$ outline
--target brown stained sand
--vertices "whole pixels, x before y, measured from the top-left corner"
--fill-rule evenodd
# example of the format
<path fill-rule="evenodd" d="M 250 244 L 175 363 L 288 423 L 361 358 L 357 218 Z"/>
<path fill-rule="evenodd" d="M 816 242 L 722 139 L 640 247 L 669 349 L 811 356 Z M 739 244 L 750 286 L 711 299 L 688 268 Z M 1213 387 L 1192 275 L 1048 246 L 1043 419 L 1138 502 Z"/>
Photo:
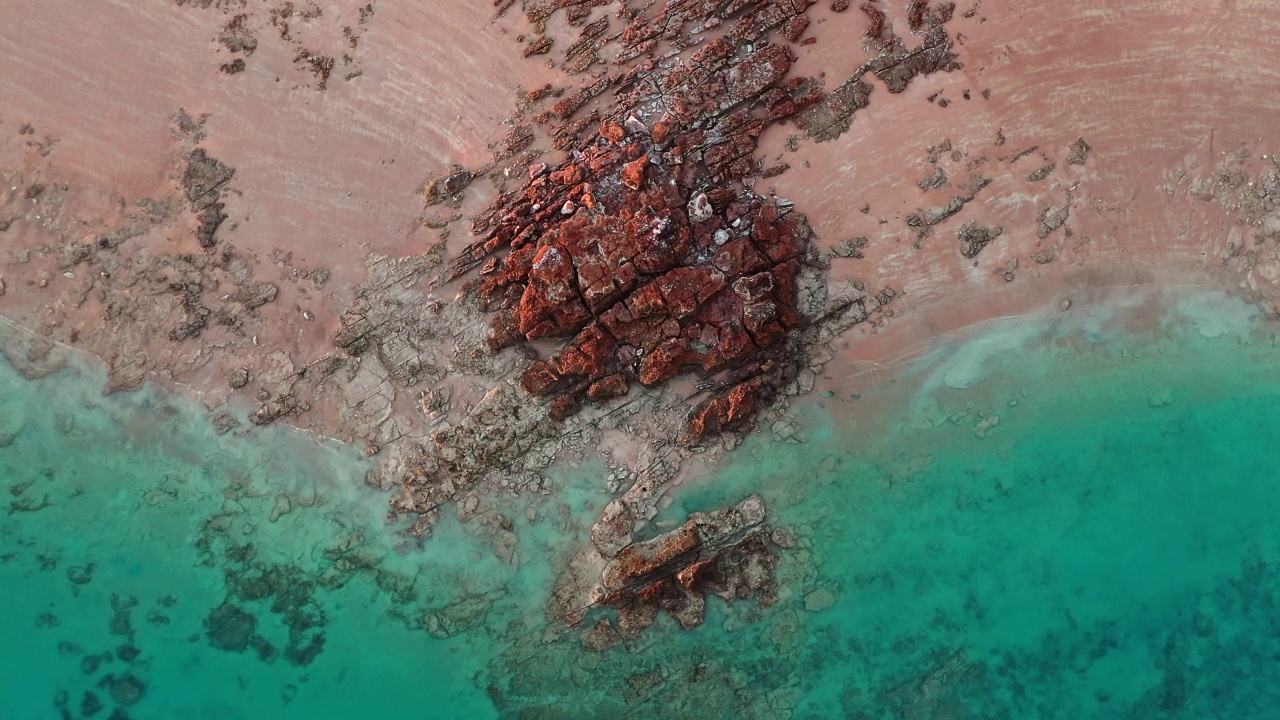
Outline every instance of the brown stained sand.
<path fill-rule="evenodd" d="M 115 282 L 64 262 L 63 247 L 125 226 L 137 231 L 113 257 L 112 273 L 157 256 L 199 252 L 176 186 L 186 152 L 197 146 L 237 170 L 223 197 L 229 217 L 218 231 L 218 250 L 233 246 L 247 261 L 252 282 L 277 286 L 276 298 L 245 316 L 242 336 L 213 327 L 197 340 L 134 339 L 150 354 L 143 375 L 193 387 L 213 406 L 232 394 L 226 379 L 244 367 L 251 372 L 240 398 L 280 385 L 330 352 L 360 285 L 386 277 L 397 259 L 428 252 L 439 233 L 423 226 L 438 210 L 421 206 L 422 183 L 456 163 L 476 169 L 491 159 L 486 143 L 504 135 L 516 88 L 570 81 L 544 63 L 567 43 L 526 61 L 511 35 L 528 30 L 514 12 L 494 24 L 484 3 L 381 5 L 366 19 L 356 3 L 325 3 L 323 19 L 290 18 L 286 33 L 271 25 L 266 5 L 248 4 L 257 46 L 235 52 L 215 39 L 231 17 L 219 9 L 151 0 L 80 10 L 68 3 L 25 2 L 0 31 L 0 52 L 11 61 L 0 69 L 0 223 L 0 311 L 45 335 L 108 356 L 118 339 L 103 334 L 109 306 L 93 290 Z M 1240 287 L 1257 303 L 1269 303 L 1280 271 L 1275 245 L 1280 218 L 1260 215 L 1250 188 L 1272 164 L 1278 63 L 1268 63 L 1268 40 L 1280 23 L 1260 2 L 1209 7 L 1190 3 L 1127 3 L 1122 13 L 1097 0 L 1071 4 L 984 0 L 970 17 L 962 5 L 947 27 L 963 68 L 917 79 L 896 96 L 874 79 L 870 106 L 857 111 L 849 130 L 831 142 L 789 141 L 790 125 L 766 131 L 757 159 L 791 168 L 754 186 L 791 200 L 816 229 L 820 251 L 861 236 L 867 243 L 845 245 L 865 257 L 832 257 L 828 285 L 836 295 L 856 286 L 896 293 L 888 308 L 834 340 L 817 388 L 851 388 L 884 376 L 864 369 L 899 357 L 936 333 L 1055 302 L 1082 287 L 1173 275 Z M 493 428 L 467 426 L 470 416 L 511 408 L 497 371 L 478 384 L 431 376 L 434 395 L 418 387 L 396 389 L 365 364 L 351 383 L 369 402 L 356 409 L 318 397 L 293 423 L 376 444 L 393 440 L 385 420 L 415 413 L 461 437 Z M 597 436 L 611 459 L 610 482 L 653 504 L 679 475 L 708 467 L 715 453 L 680 457 L 663 443 L 689 386 L 655 396 L 667 415 L 616 421 Z M 829 92 L 871 57 L 863 13 L 833 13 L 816 4 L 790 76 L 822 76 Z M 538 436 L 532 450 L 512 441 L 489 474 L 547 467 L 538 453 L 586 424 L 552 431 L 535 418 L 513 432 Z M 1003 230 L 971 259 L 961 255 L 956 232 L 969 221 Z M 497 515 L 477 489 L 458 502 L 463 518 Z M 467 193 L 462 211 L 484 207 L 491 189 L 479 184 Z M 434 308 L 421 286 L 393 300 Z M 905 10 L 886 7 L 890 27 L 906 36 Z M 174 133 L 179 107 L 205 124 Z M 450 253 L 466 242 L 465 222 L 450 226 Z M 139 200 L 171 198 L 176 204 L 140 214 Z M 500 514 L 490 527 L 496 546 L 510 541 Z M 1082 137 L 1092 149 L 1082 164 L 1071 146 Z M 343 22 L 358 28 L 358 42 L 344 47 Z M 146 300 L 146 284 L 112 290 Z M 316 70 L 319 56 L 336 59 L 326 78 Z M 957 197 L 971 197 L 958 211 L 938 211 Z M 552 19 L 549 36 L 577 33 Z M 218 68 L 235 59 L 246 65 L 233 75 Z M 619 414 L 632 400 L 626 397 L 606 411 Z M 472 359 L 453 357 L 451 368 L 466 368 Z"/>

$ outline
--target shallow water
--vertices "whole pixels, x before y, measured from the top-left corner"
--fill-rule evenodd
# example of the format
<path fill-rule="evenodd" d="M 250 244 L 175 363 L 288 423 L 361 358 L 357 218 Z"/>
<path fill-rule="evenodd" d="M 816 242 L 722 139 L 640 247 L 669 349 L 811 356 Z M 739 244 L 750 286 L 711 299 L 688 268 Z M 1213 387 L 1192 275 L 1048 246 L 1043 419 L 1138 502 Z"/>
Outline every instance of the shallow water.
<path fill-rule="evenodd" d="M 518 574 L 499 561 L 485 543 L 447 517 L 440 533 L 449 540 L 422 549 L 387 531 L 385 496 L 364 486 L 365 460 L 350 447 L 317 444 L 302 434 L 281 427 L 219 437 L 200 408 L 154 391 L 102 397 L 102 374 L 81 366 L 35 381 L 23 380 L 8 364 L 0 363 L 0 484 L 7 490 L 0 516 L 1 675 L 0 718 L 80 717 L 100 705 L 104 718 L 118 706 L 136 718 L 374 717 L 397 711 L 419 717 L 487 717 L 496 713 L 473 681 L 491 655 L 488 638 L 465 630 L 492 609 L 541 622 L 542 612 L 526 598 L 549 593 L 550 570 L 537 550 Z M 451 605 L 460 607 L 436 633 L 462 633 L 444 643 L 423 630 L 424 619 Z"/>
<path fill-rule="evenodd" d="M 992 323 L 943 339 L 864 396 L 818 399 L 796 409 L 799 442 L 779 442 L 765 431 L 742 445 L 722 472 L 681 489 L 660 525 L 759 492 L 801 545 L 783 554 L 778 605 L 710 601 L 705 625 L 680 633 L 668 617 L 630 646 L 587 654 L 574 635 L 548 632 L 543 613 L 555 565 L 578 545 L 605 496 L 600 466 L 554 473 L 552 496 L 505 502 L 499 510 L 517 521 L 519 570 L 501 562 L 466 527 L 448 521 L 425 546 L 406 546 L 384 527 L 382 496 L 363 487 L 364 460 L 348 448 L 319 445 L 283 429 L 217 437 L 202 411 L 154 392 L 102 398 L 98 374 L 69 371 L 31 382 L 0 363 L 0 445 L 0 480 L 9 509 L 0 517 L 1 675 L 15 691 L 0 698 L 5 717 L 79 717 L 96 702 L 134 718 L 415 717 L 801 717 L 805 718 L 1250 717 L 1273 714 L 1279 688 L 1280 478 L 1280 348 L 1247 306 L 1212 293 L 1172 290 Z M 1134 330 L 1155 302 L 1161 322 Z M 270 519 L 284 495 L 290 511 Z"/>

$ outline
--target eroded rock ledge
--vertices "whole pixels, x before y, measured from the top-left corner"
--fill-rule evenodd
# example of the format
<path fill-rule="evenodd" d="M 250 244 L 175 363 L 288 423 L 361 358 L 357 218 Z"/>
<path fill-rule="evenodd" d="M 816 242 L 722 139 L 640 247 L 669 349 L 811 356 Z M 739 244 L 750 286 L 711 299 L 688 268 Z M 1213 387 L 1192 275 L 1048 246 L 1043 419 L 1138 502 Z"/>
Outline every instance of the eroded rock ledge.
<path fill-rule="evenodd" d="M 958 67 L 943 27 L 955 6 L 914 3 L 908 27 L 922 42 L 912 49 L 881 20 L 868 42 L 877 54 L 832 94 L 823 93 L 819 78 L 787 77 L 807 26 L 810 0 L 770 0 L 763 2 L 667 3 L 653 15 L 625 5 L 616 15 L 627 27 L 618 36 L 602 33 L 608 17 L 586 26 L 581 42 L 567 51 L 565 68 L 580 72 L 610 53 L 619 71 L 602 73 L 574 91 L 545 89 L 529 96 L 530 103 L 559 96 L 551 109 L 533 117 L 570 156 L 556 165 L 519 162 L 534 156 L 526 151 L 502 172 L 528 176 L 518 191 L 501 194 L 473 227 L 480 237 L 451 263 L 450 279 L 484 265 L 467 287 L 482 309 L 493 313 L 491 351 L 546 338 L 568 339 L 552 356 L 535 361 L 520 377 L 525 390 L 550 401 L 550 417 L 563 420 L 584 406 L 627 394 L 633 382 L 653 388 L 690 369 L 707 377 L 732 368 L 734 380 L 706 386 L 715 390 L 690 416 L 686 434 L 691 440 L 742 426 L 777 385 L 787 360 L 803 361 L 804 352 L 769 353 L 796 331 L 820 318 L 803 312 L 798 288 L 805 273 L 820 274 L 820 264 L 810 250 L 811 230 L 789 201 L 755 193 L 755 180 L 770 173 L 752 158 L 763 130 L 789 120 L 823 139 L 847 130 L 850 114 L 866 104 L 872 87 L 861 79 L 871 73 L 899 93 L 915 75 Z M 536 27 L 562 9 L 570 23 L 586 22 L 595 3 L 529 3 L 523 8 Z M 511 132 L 499 162 L 534 142 L 534 126 L 519 126 Z M 428 187 L 447 185 L 462 171 L 456 170 Z M 671 49 L 659 59 L 644 59 L 668 44 Z M 540 55 L 549 49 L 542 38 L 534 42 Z"/>
<path fill-rule="evenodd" d="M 634 638 L 652 623 L 658 611 L 668 612 L 685 630 L 700 625 L 704 619 L 706 594 L 714 594 L 728 601 L 753 597 L 765 608 L 777 601 L 774 574 L 778 559 L 776 547 L 791 545 L 785 540 L 771 541 L 767 526 L 767 509 L 759 495 L 751 495 L 734 506 L 707 513 L 693 513 L 685 524 L 653 539 L 628 545 L 605 567 L 596 605 L 618 608 L 618 632 L 626 639 Z"/>

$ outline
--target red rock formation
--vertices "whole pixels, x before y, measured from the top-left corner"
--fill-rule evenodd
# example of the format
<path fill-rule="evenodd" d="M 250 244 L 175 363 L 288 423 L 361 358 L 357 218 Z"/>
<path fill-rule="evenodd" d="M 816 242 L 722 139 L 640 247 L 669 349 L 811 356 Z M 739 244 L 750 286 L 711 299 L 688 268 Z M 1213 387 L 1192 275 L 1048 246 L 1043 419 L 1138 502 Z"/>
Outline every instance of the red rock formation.
<path fill-rule="evenodd" d="M 649 156 L 645 155 L 632 162 L 624 166 L 621 175 L 621 181 L 624 186 L 632 190 L 639 190 L 644 183 L 645 176 L 645 172 L 650 162 Z"/>
<path fill-rule="evenodd" d="M 491 259 L 472 286 L 484 304 L 496 310 L 491 346 L 496 347 L 546 337 L 575 335 L 567 346 L 525 372 L 524 387 L 533 394 L 553 398 L 566 392 L 595 403 L 622 394 L 630 377 L 652 387 L 689 368 L 713 373 L 783 339 L 787 327 L 799 326 L 793 278 L 809 239 L 809 230 L 774 202 L 748 193 L 727 196 L 700 191 L 708 182 L 704 175 L 683 173 L 681 166 L 665 162 L 649 135 L 628 133 L 621 125 L 605 123 L 598 142 L 550 172 L 535 166 L 521 195 L 501 200 L 498 222 L 478 250 L 512 248 L 505 257 Z M 750 152 L 760 125 L 743 114 L 717 124 L 731 134 L 749 127 L 750 138 L 741 141 Z M 731 174 L 738 154 L 710 154 L 710 163 Z M 560 402 L 557 415 L 573 411 L 579 404 Z M 714 149 L 735 146 L 731 136 L 710 146 Z M 690 148 L 688 134 L 676 134 L 675 142 Z"/>
<path fill-rule="evenodd" d="M 619 373 L 615 373 L 593 383 L 588 389 L 588 397 L 595 402 L 600 402 L 627 394 L 629 388 L 629 384 L 625 376 Z"/>
<path fill-rule="evenodd" d="M 787 43 L 796 43 L 810 25 L 805 11 L 814 0 L 731 0 L 727 3 L 670 2 L 653 10 L 618 13 L 627 25 L 613 40 L 597 22 L 587 27 L 566 67 L 593 64 L 605 43 L 617 42 L 616 71 L 603 73 L 561 98 L 537 120 L 549 124 L 557 147 L 572 151 L 559 165 L 531 164 L 523 187 L 495 199 L 480 237 L 454 263 L 455 277 L 486 261 L 480 275 L 467 286 L 485 309 L 495 312 L 490 347 L 495 349 L 547 337 L 571 337 L 563 348 L 529 367 L 521 380 L 528 392 L 553 401 L 553 417 L 566 417 L 586 402 L 604 402 L 625 393 L 632 381 L 655 387 L 688 370 L 709 374 L 751 363 L 804 323 L 797 309 L 796 279 L 811 237 L 807 225 L 785 206 L 750 191 L 757 141 L 766 126 L 802 114 L 809 124 L 829 117 L 833 127 L 865 102 L 866 93 L 838 100 L 814 116 L 825 97 L 813 79 L 786 77 L 795 57 Z M 950 67 L 949 44 L 937 26 L 951 13 L 913 6 L 927 38 L 922 58 L 868 64 L 858 74 L 878 73 L 893 85 L 916 74 Z M 704 405 L 691 417 L 691 438 L 741 425 L 768 385 L 744 378 L 736 388 Z M 594 1 L 532 0 L 523 7 L 537 29 L 559 9 L 585 23 Z M 697 44 L 696 34 L 724 22 L 727 31 L 684 56 L 658 61 L 641 59 L 661 43 L 682 49 Z M 905 46 L 885 27 L 876 36 L 886 35 L 886 59 Z M 864 88 L 854 78 L 840 87 Z"/>
<path fill-rule="evenodd" d="M 753 494 L 734 506 L 708 513 L 694 513 L 684 525 L 655 539 L 626 546 L 606 567 L 602 576 L 603 591 L 596 604 L 618 608 L 620 633 L 625 637 L 634 637 L 651 623 L 659 610 L 669 613 L 687 630 L 702 623 L 705 605 L 704 594 L 712 593 L 729 601 L 753 596 L 765 607 L 776 601 L 773 573 L 777 563 L 776 551 L 765 533 L 766 509 L 760 497 Z"/>
<path fill-rule="evenodd" d="M 860 5 L 860 9 L 870 17 L 871 22 L 866 32 L 867 37 L 873 40 L 879 40 L 884 32 L 886 21 L 885 13 L 869 2 L 865 2 Z"/>
<path fill-rule="evenodd" d="M 711 399 L 696 409 L 689 422 L 688 434 L 694 440 L 732 428 L 740 424 L 754 413 L 764 379 L 757 377 L 737 385 L 725 396 Z"/>

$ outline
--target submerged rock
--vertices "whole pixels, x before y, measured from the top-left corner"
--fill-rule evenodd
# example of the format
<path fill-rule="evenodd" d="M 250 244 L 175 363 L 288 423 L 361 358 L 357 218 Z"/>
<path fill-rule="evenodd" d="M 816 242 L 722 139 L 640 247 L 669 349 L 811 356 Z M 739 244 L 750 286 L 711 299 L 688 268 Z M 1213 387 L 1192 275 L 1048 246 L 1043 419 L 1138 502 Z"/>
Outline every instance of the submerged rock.
<path fill-rule="evenodd" d="M 68 580 L 75 585 L 85 585 L 91 582 L 96 565 L 92 562 L 84 566 L 73 566 L 67 569 L 66 574 Z"/>
<path fill-rule="evenodd" d="M 456 601 L 440 610 L 428 613 L 423 620 L 423 627 L 433 636 L 439 638 L 447 638 L 464 631 L 483 621 L 491 609 L 493 601 L 504 593 L 499 593 L 465 595 Z"/>
<path fill-rule="evenodd" d="M 618 644 L 621 639 L 609 620 L 602 618 L 583 634 L 582 641 L 584 649 L 597 652 L 606 650 Z"/>
<path fill-rule="evenodd" d="M 86 675 L 95 675 L 103 664 L 111 662 L 114 658 L 110 651 L 99 654 L 85 656 L 81 661 L 80 666 L 82 672 Z"/>
<path fill-rule="evenodd" d="M 804 599 L 804 607 L 806 611 L 816 613 L 831 608 L 835 603 L 835 596 L 829 591 L 823 588 L 819 588 L 807 594 Z"/>
<path fill-rule="evenodd" d="M 146 687 L 140 679 L 130 673 L 126 673 L 118 677 L 109 678 L 109 686 L 112 699 L 120 705 L 127 706 L 135 704 L 144 696 Z"/>
<path fill-rule="evenodd" d="M 94 715 L 104 709 L 104 705 L 98 696 L 91 691 L 85 691 L 82 697 L 81 706 L 81 716 L 88 717 Z"/>
<path fill-rule="evenodd" d="M 292 503 L 288 495 L 281 493 L 276 496 L 274 505 L 270 517 L 270 522 L 274 523 L 281 517 L 291 512 L 292 508 Z"/>
<path fill-rule="evenodd" d="M 224 602 L 212 611 L 206 618 L 204 622 L 210 645 L 217 649 L 232 652 L 243 652 L 249 647 L 251 639 L 256 631 L 258 621 L 256 617 L 230 602 Z"/>

